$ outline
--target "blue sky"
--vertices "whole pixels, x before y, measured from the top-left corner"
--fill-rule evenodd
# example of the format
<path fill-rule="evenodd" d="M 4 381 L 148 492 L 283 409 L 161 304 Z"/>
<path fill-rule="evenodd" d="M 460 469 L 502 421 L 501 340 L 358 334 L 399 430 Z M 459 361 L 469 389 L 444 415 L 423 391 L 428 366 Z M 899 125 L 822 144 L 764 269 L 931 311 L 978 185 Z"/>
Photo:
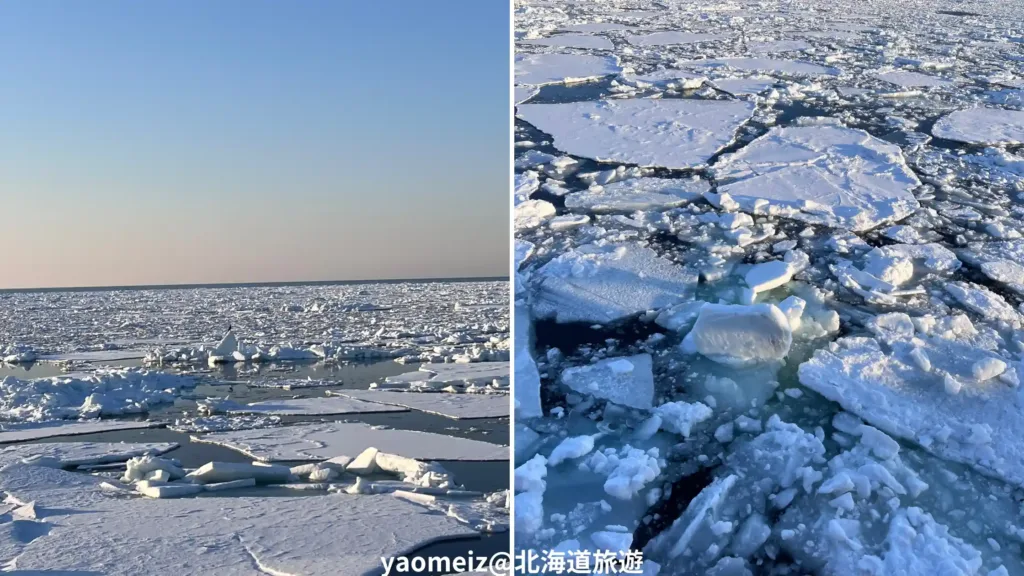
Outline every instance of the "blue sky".
<path fill-rule="evenodd" d="M 418 1 L 120 0 L 97 1 L 11 0 L 0 4 L 0 245 L 6 264 L 0 275 L 0 288 L 27 287 L 507 275 L 509 249 L 509 11 L 507 2 L 467 0 Z"/>

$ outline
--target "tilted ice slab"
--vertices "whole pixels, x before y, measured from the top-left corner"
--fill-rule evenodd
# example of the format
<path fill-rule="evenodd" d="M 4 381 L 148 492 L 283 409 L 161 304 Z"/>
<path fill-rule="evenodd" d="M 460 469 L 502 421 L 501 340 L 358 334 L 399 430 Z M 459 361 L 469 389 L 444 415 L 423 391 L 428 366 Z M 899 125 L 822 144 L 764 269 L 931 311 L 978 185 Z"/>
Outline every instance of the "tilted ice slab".
<path fill-rule="evenodd" d="M 586 190 L 568 195 L 565 200 L 565 206 L 571 210 L 599 213 L 618 212 L 631 212 L 639 210 L 661 210 L 680 206 L 701 198 L 703 193 L 710 189 L 708 182 L 699 178 L 679 179 L 641 177 L 612 183 L 602 186 L 593 186 Z"/>
<path fill-rule="evenodd" d="M 373 447 L 383 452 L 420 460 L 504 461 L 509 459 L 510 447 L 426 432 L 374 428 L 364 424 L 335 422 L 326 424 L 287 426 L 283 427 L 221 432 L 193 437 L 194 441 L 221 445 L 247 454 L 261 461 L 280 461 L 322 460 L 343 456 L 355 457 L 367 448 Z"/>
<path fill-rule="evenodd" d="M 900 86 L 909 88 L 926 87 L 940 87 L 953 85 L 953 82 L 934 76 L 911 71 L 901 70 L 896 70 L 877 74 L 877 77 L 887 82 Z"/>
<path fill-rule="evenodd" d="M 599 361 L 591 365 L 569 368 L 562 373 L 561 382 L 579 393 L 591 395 L 620 405 L 643 409 L 649 409 L 653 406 L 654 386 L 651 355 L 642 354 L 637 356 L 609 358 Z"/>
<path fill-rule="evenodd" d="M 818 350 L 812 358 L 799 367 L 800 382 L 887 433 L 914 442 L 940 458 L 969 465 L 981 473 L 1024 487 L 1024 400 L 1021 390 L 995 377 L 978 380 L 976 376 L 989 377 L 993 372 L 980 369 L 998 362 L 1010 363 L 994 354 L 958 341 L 932 337 L 914 340 L 898 339 L 887 349 L 873 338 L 847 337 L 832 343 L 827 350 Z"/>
<path fill-rule="evenodd" d="M 880 140 L 861 130 L 835 126 L 813 126 L 809 127 L 776 127 L 736 153 L 724 155 L 714 166 L 720 192 L 728 193 L 747 211 L 764 213 L 768 211 L 811 223 L 860 231 L 871 229 L 883 223 L 901 219 L 913 213 L 919 206 L 911 191 L 921 183 L 908 166 L 899 147 Z"/>
<path fill-rule="evenodd" d="M 939 138 L 974 144 L 988 145 L 999 144 L 1024 144 L 1024 111 L 1019 111 L 990 108 L 974 108 L 954 112 L 938 120 L 932 128 L 932 135 Z"/>
<path fill-rule="evenodd" d="M 510 416 L 510 397 L 504 394 L 462 394 L 423 392 L 403 392 L 364 390 L 351 390 L 334 393 L 342 396 L 372 403 L 378 403 L 431 413 L 456 419 L 500 418 Z"/>
<path fill-rule="evenodd" d="M 514 104 L 517 105 L 531 98 L 540 92 L 539 88 L 532 86 L 514 86 Z"/>
<path fill-rule="evenodd" d="M 514 357 L 515 383 L 513 387 L 514 397 L 515 415 L 517 419 L 535 418 L 543 415 L 540 396 L 540 374 L 533 356 L 533 345 L 534 337 L 532 320 L 530 316 L 528 304 L 521 300 L 517 300 L 514 305 L 514 334 L 515 352 Z"/>
<path fill-rule="evenodd" d="M 560 34 L 544 38 L 521 40 L 518 43 L 525 44 L 538 45 L 556 47 L 562 47 L 586 49 L 597 49 L 610 50 L 614 48 L 613 43 L 608 39 L 602 36 L 595 36 L 587 34 Z"/>
<path fill-rule="evenodd" d="M 525 104 L 518 107 L 517 116 L 554 137 L 554 147 L 567 153 L 600 161 L 628 163 L 648 167 L 683 169 L 701 167 L 715 154 L 734 140 L 737 129 L 751 117 L 755 106 L 750 102 L 682 99 L 625 99 L 553 104 Z"/>
<path fill-rule="evenodd" d="M 822 66 L 808 62 L 796 60 L 781 60 L 765 58 L 740 58 L 731 58 L 695 60 L 675 63 L 677 66 L 711 68 L 725 67 L 752 72 L 775 73 L 796 76 L 811 76 L 838 75 L 842 73 L 838 68 Z"/>
<path fill-rule="evenodd" d="M 515 58 L 515 85 L 542 85 L 591 80 L 619 73 L 622 70 L 614 57 L 576 54 L 545 53 L 547 54 L 517 54 Z"/>
<path fill-rule="evenodd" d="M 221 574 L 261 576 L 271 574 L 336 575 L 369 575 L 381 571 L 381 558 L 405 555 L 435 541 L 478 537 L 478 533 L 441 514 L 434 513 L 390 495 L 350 495 L 341 493 L 315 497 L 217 497 L 166 499 L 113 498 L 101 493 L 99 478 L 41 467 L 18 466 L 7 469 L 0 481 L 0 488 L 21 502 L 33 501 L 47 509 L 48 533 L 23 547 L 17 559 L 17 571 L 28 573 L 132 575 L 141 574 Z"/>
<path fill-rule="evenodd" d="M 117 443 L 95 442 L 53 442 L 51 443 L 36 443 L 13 445 L 0 449 L 0 468 L 27 458 L 42 458 L 56 465 L 67 467 L 128 461 L 130 458 L 146 455 L 160 455 L 180 447 L 177 443 Z"/>
<path fill-rule="evenodd" d="M 631 45 L 644 47 L 674 45 L 679 44 L 689 44 L 722 40 L 728 36 L 720 34 L 698 33 L 671 31 L 664 32 L 656 32 L 644 35 L 627 35 L 627 40 Z"/>
<path fill-rule="evenodd" d="M 23 442 L 53 437 L 88 434 L 121 430 L 144 429 L 165 426 L 160 422 L 117 420 L 92 420 L 94 421 L 73 422 L 61 421 L 11 426 L 0 433 L 0 444 L 16 442 Z"/>
<path fill-rule="evenodd" d="M 632 245 L 602 247 L 586 246 L 561 254 L 535 272 L 533 311 L 535 316 L 540 318 L 553 317 L 560 323 L 579 321 L 605 323 L 628 317 L 641 312 L 663 308 L 690 300 L 698 280 L 697 273 L 679 266 L 657 256 L 652 249 Z"/>
<path fill-rule="evenodd" d="M 296 415 L 334 415 L 391 412 L 404 412 L 404 408 L 391 405 L 378 404 L 344 396 L 320 397 L 291 399 L 267 400 L 229 408 L 225 411 L 229 414 Z"/>

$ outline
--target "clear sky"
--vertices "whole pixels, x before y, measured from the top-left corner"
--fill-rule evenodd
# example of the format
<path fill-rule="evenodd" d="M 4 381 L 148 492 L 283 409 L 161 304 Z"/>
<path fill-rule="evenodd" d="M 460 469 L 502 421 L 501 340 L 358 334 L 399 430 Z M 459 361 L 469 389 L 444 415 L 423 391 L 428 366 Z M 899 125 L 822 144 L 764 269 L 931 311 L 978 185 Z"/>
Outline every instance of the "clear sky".
<path fill-rule="evenodd" d="M 507 276 L 509 268 L 509 9 L 506 0 L 102 0 L 7 0 L 0 7 L 0 288 L 476 276 Z"/>

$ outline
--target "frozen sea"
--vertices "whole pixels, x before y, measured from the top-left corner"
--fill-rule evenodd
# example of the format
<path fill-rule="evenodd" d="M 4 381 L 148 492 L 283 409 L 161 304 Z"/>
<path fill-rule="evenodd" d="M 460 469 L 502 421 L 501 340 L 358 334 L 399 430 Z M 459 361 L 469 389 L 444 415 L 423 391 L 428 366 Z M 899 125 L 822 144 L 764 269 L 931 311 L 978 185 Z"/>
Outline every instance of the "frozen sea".
<path fill-rule="evenodd" d="M 167 287 L 1 292 L 0 299 L 0 486 L 5 502 L 0 522 L 0 565 L 17 573 L 69 573 L 380 574 L 380 555 L 489 554 L 508 549 L 509 380 L 509 283 L 503 279 Z"/>
<path fill-rule="evenodd" d="M 516 546 L 532 550 L 642 552 L 645 574 L 1024 575 L 1024 393 L 1021 389 L 1024 310 L 1024 2 L 1011 1 L 620 1 L 516 0 L 515 5 L 515 467 Z"/>

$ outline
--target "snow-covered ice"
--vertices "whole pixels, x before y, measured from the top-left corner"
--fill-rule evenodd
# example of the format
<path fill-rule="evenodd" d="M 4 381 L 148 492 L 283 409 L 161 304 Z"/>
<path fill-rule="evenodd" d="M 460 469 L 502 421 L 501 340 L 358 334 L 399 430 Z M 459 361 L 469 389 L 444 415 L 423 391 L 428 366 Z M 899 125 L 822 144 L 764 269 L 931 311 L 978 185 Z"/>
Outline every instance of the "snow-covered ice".
<path fill-rule="evenodd" d="M 420 460 L 500 461 L 509 459 L 509 447 L 427 432 L 378 428 L 359 423 L 332 422 L 321 424 L 304 424 L 280 427 L 212 433 L 194 437 L 194 441 L 222 445 L 239 451 L 259 460 L 268 462 L 283 461 L 325 460 L 341 456 L 354 457 L 371 446 L 385 452 Z"/>
<path fill-rule="evenodd" d="M 619 73 L 621 69 L 613 57 L 575 54 L 546 53 L 538 54 L 517 54 L 515 60 L 515 84 L 535 86 L 592 80 Z"/>
<path fill-rule="evenodd" d="M 755 107 L 747 102 L 713 101 L 677 99 L 628 99 L 556 104 L 522 104 L 517 109 L 517 116 L 554 137 L 554 146 L 564 152 L 601 161 L 680 169 L 702 167 L 716 153 L 734 140 L 738 128 L 749 119 Z"/>
<path fill-rule="evenodd" d="M 369 402 L 402 407 L 458 419 L 493 418 L 510 417 L 510 400 L 508 394 L 485 394 L 432 392 L 358 391 L 354 390 L 336 393 L 343 396 Z"/>
<path fill-rule="evenodd" d="M 1021 3 L 940 0 L 868 3 L 847 0 L 739 2 L 516 0 L 516 38 L 545 38 L 557 30 L 598 34 L 612 41 L 612 49 L 571 49 L 575 55 L 613 58 L 622 69 L 589 83 L 544 88 L 516 113 L 513 151 L 519 201 L 549 202 L 555 213 L 536 226 L 516 228 L 516 310 L 517 406 L 530 415 L 516 422 L 515 487 L 516 546 L 536 552 L 617 549 L 642 550 L 647 574 L 770 575 L 1024 575 L 1024 454 L 1020 450 L 1024 323 L 1024 190 Z M 716 128 L 696 126 L 673 111 L 745 105 L 749 110 Z M 542 48 L 517 44 L 520 53 Z"/>
<path fill-rule="evenodd" d="M 582 249 L 565 253 L 549 262 L 537 271 L 536 297 L 533 303 L 533 313 L 538 317 L 554 317 L 560 322 L 610 322 L 652 309 L 662 308 L 688 300 L 698 280 L 696 273 L 658 257 L 651 249 L 628 246 Z"/>
<path fill-rule="evenodd" d="M 738 152 L 724 156 L 714 167 L 720 191 L 730 194 L 746 210 L 757 213 L 774 213 L 812 223 L 860 231 L 905 218 L 919 207 L 911 191 L 921 183 L 906 164 L 899 147 L 882 141 L 863 131 L 834 126 L 805 127 L 775 128 Z"/>
<path fill-rule="evenodd" d="M 1000 144 L 1024 144 L 1024 109 L 1020 111 L 978 107 L 954 112 L 936 122 L 932 130 L 933 135 L 940 138 L 975 144 L 989 145 Z"/>

